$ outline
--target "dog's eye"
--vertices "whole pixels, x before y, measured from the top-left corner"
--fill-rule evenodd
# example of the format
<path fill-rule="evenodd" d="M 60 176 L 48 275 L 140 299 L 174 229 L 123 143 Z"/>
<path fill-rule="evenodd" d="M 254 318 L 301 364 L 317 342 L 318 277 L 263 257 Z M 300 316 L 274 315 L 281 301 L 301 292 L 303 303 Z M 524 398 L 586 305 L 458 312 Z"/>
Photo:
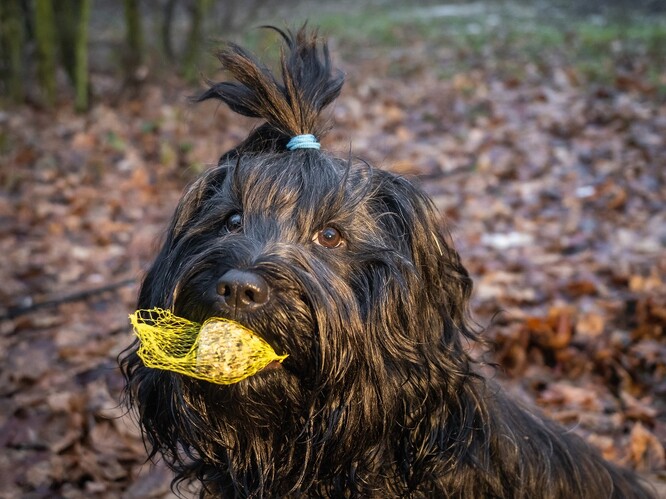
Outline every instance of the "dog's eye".
<path fill-rule="evenodd" d="M 317 244 L 323 247 L 331 249 L 332 248 L 336 248 L 344 244 L 344 241 L 339 231 L 332 227 L 327 227 L 322 230 L 316 233 L 313 238 L 313 241 Z"/>
<path fill-rule="evenodd" d="M 243 218 L 240 213 L 235 212 L 230 215 L 227 219 L 224 227 L 227 232 L 235 232 L 239 231 L 242 227 Z"/>

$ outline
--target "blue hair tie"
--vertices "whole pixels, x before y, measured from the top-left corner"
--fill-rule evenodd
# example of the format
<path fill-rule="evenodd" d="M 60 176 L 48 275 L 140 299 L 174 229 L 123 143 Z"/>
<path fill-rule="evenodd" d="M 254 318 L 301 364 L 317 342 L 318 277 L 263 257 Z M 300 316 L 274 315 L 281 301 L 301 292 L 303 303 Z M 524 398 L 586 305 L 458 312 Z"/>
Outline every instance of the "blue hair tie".
<path fill-rule="evenodd" d="M 287 145 L 287 149 L 291 151 L 298 149 L 320 149 L 320 144 L 317 140 L 315 136 L 311 134 L 305 134 L 301 135 L 297 135 L 291 138 Z"/>

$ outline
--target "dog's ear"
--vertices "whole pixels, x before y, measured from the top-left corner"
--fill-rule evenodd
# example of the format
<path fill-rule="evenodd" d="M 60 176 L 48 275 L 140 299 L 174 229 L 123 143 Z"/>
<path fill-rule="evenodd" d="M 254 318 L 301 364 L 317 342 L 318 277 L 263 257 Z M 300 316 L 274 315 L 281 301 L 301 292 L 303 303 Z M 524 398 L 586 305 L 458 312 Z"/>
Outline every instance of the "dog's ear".
<path fill-rule="evenodd" d="M 155 307 L 168 308 L 172 305 L 171 301 L 173 297 L 176 276 L 173 271 L 175 252 L 184 231 L 191 225 L 192 221 L 201 218 L 201 214 L 210 210 L 210 205 L 219 194 L 232 166 L 228 165 L 219 165 L 208 170 L 190 185 L 180 200 L 162 242 L 160 250 L 152 266 L 144 278 L 139 295 L 138 308 L 151 308 Z"/>
<path fill-rule="evenodd" d="M 385 232 L 394 238 L 393 247 L 399 249 L 411 264 L 419 282 L 409 283 L 425 294 L 426 303 L 436 304 L 446 321 L 451 321 L 457 330 L 471 337 L 475 335 L 465 327 L 468 303 L 472 288 L 472 281 L 451 241 L 448 233 L 443 226 L 442 221 L 430 199 L 425 193 L 404 178 L 385 172 L 378 172 L 381 178 L 376 198 L 380 204 L 376 207 L 378 223 L 382 224 Z"/>
<path fill-rule="evenodd" d="M 223 82 L 214 84 L 195 100 L 219 99 L 226 103 L 233 111 L 246 116 L 265 119 L 266 123 L 258 128 L 239 146 L 225 155 L 220 161 L 224 161 L 242 153 L 254 153 L 284 151 L 289 138 L 303 134 L 313 134 L 320 138 L 325 131 L 319 119 L 320 112 L 338 96 L 344 81 L 343 73 L 333 70 L 326 43 L 319 40 L 316 32 L 308 32 L 304 26 L 296 34 L 273 27 L 267 27 L 276 31 L 284 40 L 287 51 L 281 51 L 281 81 L 264 65 L 238 45 L 230 44 L 217 55 L 224 69 L 235 78 L 236 82 Z"/>

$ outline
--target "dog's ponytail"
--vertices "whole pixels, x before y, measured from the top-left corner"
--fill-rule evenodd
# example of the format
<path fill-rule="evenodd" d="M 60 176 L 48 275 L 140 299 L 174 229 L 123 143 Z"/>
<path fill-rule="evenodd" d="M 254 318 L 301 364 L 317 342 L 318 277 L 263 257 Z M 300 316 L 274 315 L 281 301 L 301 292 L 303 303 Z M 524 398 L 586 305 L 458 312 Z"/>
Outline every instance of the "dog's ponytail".
<path fill-rule="evenodd" d="M 210 88 L 195 100 L 201 101 L 213 98 L 223 100 L 233 111 L 242 115 L 264 119 L 266 123 L 256 129 L 240 146 L 224 155 L 223 159 L 232 158 L 242 153 L 263 153 L 303 149 L 318 149 L 318 142 L 325 130 L 319 116 L 321 111 L 338 96 L 344 81 L 343 73 L 332 68 L 326 43 L 319 40 L 316 32 L 309 32 L 303 27 L 296 34 L 273 27 L 269 27 L 281 35 L 286 46 L 281 55 L 281 81 L 265 66 L 249 53 L 237 45 L 230 44 L 218 54 L 223 69 L 229 72 L 236 81 L 211 84 Z"/>

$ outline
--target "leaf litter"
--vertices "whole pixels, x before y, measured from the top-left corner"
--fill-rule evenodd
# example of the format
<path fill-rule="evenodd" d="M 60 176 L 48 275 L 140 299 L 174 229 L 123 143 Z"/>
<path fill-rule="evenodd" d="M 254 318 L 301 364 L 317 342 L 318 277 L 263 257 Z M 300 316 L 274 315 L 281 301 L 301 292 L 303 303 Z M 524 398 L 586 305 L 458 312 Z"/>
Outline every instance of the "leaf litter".
<path fill-rule="evenodd" d="M 483 63 L 444 78 L 437 69 L 449 61 L 451 51 L 414 41 L 406 64 L 405 49 L 373 58 L 348 58 L 342 61 L 349 78 L 343 94 L 331 112 L 335 125 L 323 146 L 346 156 L 349 149 L 378 166 L 417 178 L 441 211 L 476 285 L 471 308 L 495 349 L 484 358 L 499 365 L 492 375 L 517 397 L 527 400 L 598 447 L 605 457 L 646 474 L 663 488 L 666 472 L 666 102 L 641 75 L 624 72 L 608 85 L 588 85 L 574 67 L 553 61 L 545 72 L 530 66 L 522 74 L 508 76 Z M 115 359 L 132 338 L 126 315 L 134 309 L 137 288 L 184 186 L 223 152 L 241 140 L 252 125 L 220 107 L 205 104 L 195 107 L 169 97 L 192 93 L 178 84 L 168 90 L 147 82 L 138 99 L 126 99 L 115 105 L 99 101 L 86 116 L 75 115 L 66 106 L 51 114 L 25 107 L 2 115 L 0 127 L 3 137 L 0 202 L 0 280 L 4 319 L 0 323 L 0 397 L 0 485 L 1 497 L 170 497 L 168 472 L 161 466 L 149 467 L 137 428 L 118 403 L 123 384 Z M 405 70 L 393 76 L 388 65 L 403 61 Z M 18 308 L 28 312 L 9 318 L 6 314 Z M 53 306 L 30 309 L 50 299 Z"/>

